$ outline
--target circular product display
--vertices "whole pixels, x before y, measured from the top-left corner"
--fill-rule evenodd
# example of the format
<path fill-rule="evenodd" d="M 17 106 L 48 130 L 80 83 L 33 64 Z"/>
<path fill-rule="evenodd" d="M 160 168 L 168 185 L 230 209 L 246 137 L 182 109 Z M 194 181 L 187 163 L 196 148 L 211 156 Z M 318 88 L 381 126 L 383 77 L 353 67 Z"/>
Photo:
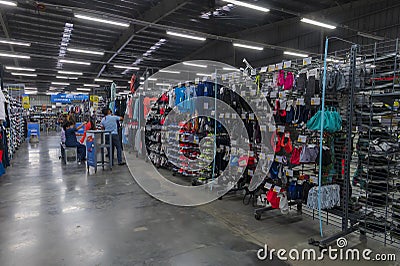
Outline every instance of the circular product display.
<path fill-rule="evenodd" d="M 130 95 L 123 125 L 123 142 L 126 161 L 133 177 L 146 192 L 158 199 L 169 204 L 181 206 L 195 206 L 205 204 L 220 198 L 237 185 L 246 184 L 251 192 L 261 185 L 274 157 L 274 150 L 271 144 L 272 135 L 268 130 L 275 127 L 273 114 L 263 91 L 250 76 L 231 66 L 219 62 L 198 60 L 180 63 L 161 70 L 145 80 L 136 92 Z M 173 182 L 180 177 L 188 183 Z"/>

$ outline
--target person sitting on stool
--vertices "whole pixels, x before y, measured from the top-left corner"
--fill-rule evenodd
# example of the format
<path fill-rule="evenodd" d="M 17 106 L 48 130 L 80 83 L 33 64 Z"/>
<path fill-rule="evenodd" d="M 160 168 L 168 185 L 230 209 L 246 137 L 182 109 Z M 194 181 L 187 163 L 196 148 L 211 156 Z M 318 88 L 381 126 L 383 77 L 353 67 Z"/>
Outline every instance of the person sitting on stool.
<path fill-rule="evenodd" d="M 112 166 L 113 165 L 113 161 L 114 147 L 115 147 L 117 151 L 117 155 L 118 165 L 125 165 L 125 164 L 122 160 L 122 148 L 118 133 L 118 129 L 117 124 L 118 122 L 123 120 L 123 118 L 121 117 L 112 115 L 112 113 L 111 109 L 107 108 L 103 110 L 103 114 L 106 116 L 102 119 L 101 123 L 103 130 L 110 131 L 112 136 L 112 146 L 111 144 L 112 154 L 109 148 L 108 151 L 109 157 L 112 162 Z"/>
<path fill-rule="evenodd" d="M 77 140 L 76 134 L 75 132 L 82 128 L 84 125 L 85 127 L 86 122 L 85 122 L 78 127 L 76 127 L 76 126 L 73 122 L 67 121 L 64 126 L 65 130 L 65 146 L 68 147 L 76 147 L 77 149 L 78 162 L 82 162 L 86 160 L 86 146 L 81 144 Z"/>

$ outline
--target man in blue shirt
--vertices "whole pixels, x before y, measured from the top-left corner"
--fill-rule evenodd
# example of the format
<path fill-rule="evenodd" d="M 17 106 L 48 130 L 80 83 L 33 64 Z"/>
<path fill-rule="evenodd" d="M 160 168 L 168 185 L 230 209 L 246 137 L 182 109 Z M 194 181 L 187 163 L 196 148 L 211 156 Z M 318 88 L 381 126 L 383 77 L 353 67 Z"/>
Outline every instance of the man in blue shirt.
<path fill-rule="evenodd" d="M 124 119 L 121 117 L 112 115 L 112 111 L 109 109 L 104 109 L 102 113 L 106 116 L 102 119 L 101 123 L 103 130 L 110 131 L 111 131 L 112 137 L 112 154 L 110 150 L 108 150 L 109 157 L 113 164 L 114 147 L 117 151 L 117 155 L 118 165 L 125 165 L 125 164 L 122 160 L 122 148 L 118 133 L 118 128 L 117 124 L 118 122 Z"/>

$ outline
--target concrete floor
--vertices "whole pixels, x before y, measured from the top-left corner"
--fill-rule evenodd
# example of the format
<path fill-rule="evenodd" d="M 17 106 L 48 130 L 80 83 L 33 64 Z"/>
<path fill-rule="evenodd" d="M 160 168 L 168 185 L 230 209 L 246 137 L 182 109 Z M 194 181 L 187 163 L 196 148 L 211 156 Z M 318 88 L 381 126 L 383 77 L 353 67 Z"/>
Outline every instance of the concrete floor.
<path fill-rule="evenodd" d="M 145 193 L 133 180 L 126 166 L 115 166 L 112 172 L 99 170 L 96 175 L 87 175 L 84 165 L 62 165 L 58 159 L 58 145 L 59 137 L 49 136 L 43 138 L 37 147 L 26 143 L 18 152 L 12 167 L 7 169 L 7 174 L 0 178 L 0 265 L 200 265 L 288 265 L 276 259 L 272 261 L 259 261 L 256 254 L 258 249 L 265 244 L 273 248 L 310 248 L 308 241 L 309 237 L 319 238 L 318 222 L 305 215 L 297 215 L 295 211 L 286 216 L 277 211 L 266 213 L 261 221 L 255 221 L 252 207 L 243 205 L 239 196 L 227 196 L 221 201 L 195 208 L 187 208 L 171 206 L 154 199 Z M 359 242 L 357 235 L 348 236 L 351 247 L 368 248 L 383 252 L 398 252 L 398 249 L 387 248 L 373 241 Z M 327 265 L 369 265 L 364 262 L 343 262 L 323 261 Z M 309 262 L 289 261 L 294 265 L 316 265 L 322 262 Z M 337 231 L 335 227 L 324 225 L 325 233 L 329 235 Z M 397 265 L 393 263 L 380 263 L 380 265 Z"/>

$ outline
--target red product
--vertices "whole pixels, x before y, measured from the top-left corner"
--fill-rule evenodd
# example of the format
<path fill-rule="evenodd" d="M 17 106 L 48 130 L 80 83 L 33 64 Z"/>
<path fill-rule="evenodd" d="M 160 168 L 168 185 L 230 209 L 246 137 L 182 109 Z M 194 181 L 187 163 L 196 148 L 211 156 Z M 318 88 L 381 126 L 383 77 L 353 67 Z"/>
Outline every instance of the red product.
<path fill-rule="evenodd" d="M 300 156 L 302 149 L 302 147 L 298 147 L 300 148 L 294 148 L 292 154 L 291 158 L 290 163 L 294 165 L 299 165 L 300 163 Z"/>
<path fill-rule="evenodd" d="M 272 187 L 267 193 L 267 199 L 269 203 L 270 203 L 272 208 L 277 209 L 279 209 L 280 202 L 280 198 L 276 195 L 278 195 L 277 191 L 276 193 Z"/>

